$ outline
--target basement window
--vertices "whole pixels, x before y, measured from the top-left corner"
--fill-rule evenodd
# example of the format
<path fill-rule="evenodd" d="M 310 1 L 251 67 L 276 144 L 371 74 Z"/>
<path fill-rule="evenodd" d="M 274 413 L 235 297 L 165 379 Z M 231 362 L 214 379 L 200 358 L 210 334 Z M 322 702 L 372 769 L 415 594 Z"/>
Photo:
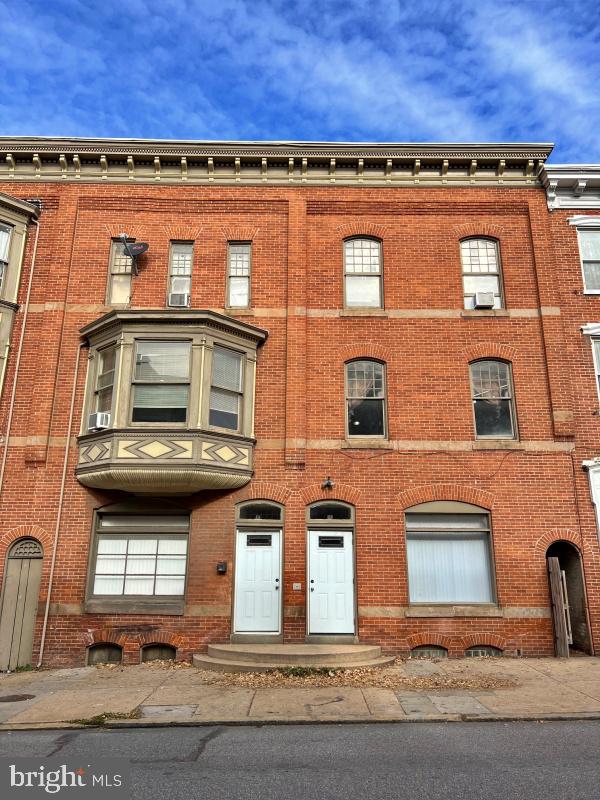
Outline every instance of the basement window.
<path fill-rule="evenodd" d="M 122 663 L 122 649 L 119 645 L 102 643 L 93 645 L 88 648 L 88 665 L 105 664 L 118 664 Z"/>
<path fill-rule="evenodd" d="M 142 662 L 159 661 L 176 661 L 176 648 L 170 645 L 154 644 L 146 645 L 142 650 Z"/>
<path fill-rule="evenodd" d="M 498 657 L 502 656 L 503 652 L 501 649 L 490 645 L 477 645 L 466 649 L 464 655 L 471 658 L 482 657 Z"/>
<path fill-rule="evenodd" d="M 446 648 L 434 645 L 422 645 L 412 649 L 410 655 L 411 658 L 434 659 L 444 659 L 448 657 L 448 652 Z"/>

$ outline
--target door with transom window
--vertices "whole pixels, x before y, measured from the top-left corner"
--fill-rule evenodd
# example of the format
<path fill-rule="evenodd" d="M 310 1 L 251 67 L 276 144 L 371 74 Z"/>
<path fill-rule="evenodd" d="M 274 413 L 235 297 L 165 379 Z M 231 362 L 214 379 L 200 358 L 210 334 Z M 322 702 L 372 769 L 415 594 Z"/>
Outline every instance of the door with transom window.
<path fill-rule="evenodd" d="M 281 529 L 258 529 L 237 530 L 235 573 L 234 624 L 234 633 L 279 634 L 281 629 L 281 572 Z"/>

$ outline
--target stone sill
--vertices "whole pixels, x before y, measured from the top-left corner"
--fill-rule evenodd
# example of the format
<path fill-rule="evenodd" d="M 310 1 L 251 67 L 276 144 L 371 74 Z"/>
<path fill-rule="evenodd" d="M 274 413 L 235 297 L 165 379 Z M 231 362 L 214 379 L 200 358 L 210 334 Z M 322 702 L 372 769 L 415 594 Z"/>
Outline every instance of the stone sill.
<path fill-rule="evenodd" d="M 466 309 L 461 312 L 461 317 L 465 318 L 478 317 L 495 317 L 506 318 L 510 316 L 508 309 Z"/>
<path fill-rule="evenodd" d="M 466 617 L 503 617 L 503 612 L 498 606 L 491 604 L 474 604 L 472 605 L 426 605 L 420 606 L 418 605 L 410 606 L 406 611 L 405 617 L 421 618 Z"/>
<path fill-rule="evenodd" d="M 473 450 L 516 450 L 521 451 L 525 450 L 524 444 L 518 441 L 513 440 L 495 439 L 491 439 L 489 440 L 478 440 L 473 443 Z"/>
<path fill-rule="evenodd" d="M 342 309 L 339 313 L 339 317 L 377 317 L 388 318 L 388 312 L 383 309 L 377 308 L 357 308 L 355 309 Z"/>
<path fill-rule="evenodd" d="M 389 440 L 375 439 L 364 439 L 358 441 L 344 440 L 341 445 L 341 449 L 374 449 L 393 450 L 393 446 Z"/>
<path fill-rule="evenodd" d="M 118 600 L 90 599 L 85 602 L 85 613 L 112 614 L 140 614 L 163 615 L 183 615 L 185 605 L 184 600 L 171 602 L 161 602 L 137 600 Z"/>

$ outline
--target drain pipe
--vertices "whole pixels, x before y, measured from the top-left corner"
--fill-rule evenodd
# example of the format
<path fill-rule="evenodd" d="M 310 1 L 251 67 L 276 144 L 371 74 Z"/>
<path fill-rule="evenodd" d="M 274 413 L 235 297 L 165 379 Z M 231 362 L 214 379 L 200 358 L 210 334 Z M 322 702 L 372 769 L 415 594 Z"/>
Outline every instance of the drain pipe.
<path fill-rule="evenodd" d="M 57 551 L 64 501 L 68 464 L 70 452 L 71 437 L 81 355 L 82 349 L 87 347 L 87 342 L 81 342 L 77 348 L 73 382 L 72 388 L 65 449 L 57 514 L 49 579 L 44 615 L 37 668 L 41 667 L 44 651 L 47 629 L 54 575 L 57 555 Z"/>
<path fill-rule="evenodd" d="M 11 396 L 8 413 L 7 424 L 2 460 L 0 468 L 0 494 L 2 491 L 4 478 L 8 455 L 10 435 L 12 424 L 19 372 L 28 317 L 33 280 L 35 269 L 40 227 L 39 220 L 35 219 L 31 219 L 31 223 L 36 225 L 36 232 L 32 256 L 31 265 L 23 316 L 23 321 L 21 329 Z"/>

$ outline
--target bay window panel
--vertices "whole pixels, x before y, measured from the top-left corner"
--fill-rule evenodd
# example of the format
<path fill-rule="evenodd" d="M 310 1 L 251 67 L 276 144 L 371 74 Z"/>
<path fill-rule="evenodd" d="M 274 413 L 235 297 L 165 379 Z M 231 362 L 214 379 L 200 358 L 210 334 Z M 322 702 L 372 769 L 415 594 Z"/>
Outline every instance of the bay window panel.
<path fill-rule="evenodd" d="M 409 536 L 407 544 L 410 603 L 493 603 L 489 555 L 487 537 L 462 537 L 458 536 L 442 537 Z"/>
<path fill-rule="evenodd" d="M 185 380 L 189 378 L 190 358 L 190 342 L 175 342 L 138 341 L 137 346 L 135 379 L 139 381 L 166 382 L 172 381 Z"/>
<path fill-rule="evenodd" d="M 134 386 L 133 414 L 132 422 L 186 422 L 189 393 L 189 387 L 185 385 L 138 385 Z"/>
<path fill-rule="evenodd" d="M 212 378 L 212 385 L 215 386 L 237 392 L 241 391 L 242 359 L 241 355 L 220 347 L 215 347 L 213 351 Z"/>
<path fill-rule="evenodd" d="M 212 388 L 210 396 L 209 425 L 235 430 L 238 430 L 240 397 L 235 394 Z"/>
<path fill-rule="evenodd" d="M 8 259 L 10 238 L 12 229 L 10 226 L 0 223 L 0 261 L 7 265 Z"/>

